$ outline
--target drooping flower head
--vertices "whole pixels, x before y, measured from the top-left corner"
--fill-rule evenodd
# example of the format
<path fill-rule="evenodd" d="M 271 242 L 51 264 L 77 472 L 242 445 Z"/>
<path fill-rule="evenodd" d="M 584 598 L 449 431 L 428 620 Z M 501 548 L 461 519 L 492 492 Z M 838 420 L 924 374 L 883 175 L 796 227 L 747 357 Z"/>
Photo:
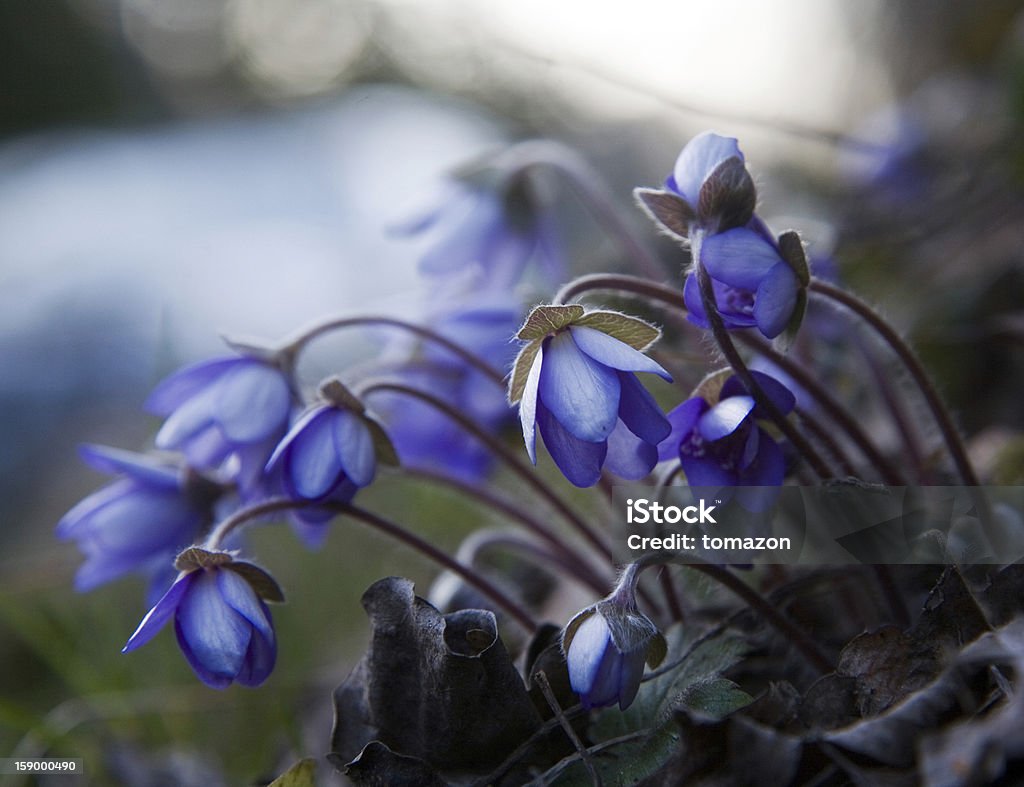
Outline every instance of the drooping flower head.
<path fill-rule="evenodd" d="M 182 451 L 189 466 L 220 472 L 225 478 L 237 482 L 244 496 L 256 488 L 268 457 L 287 429 L 292 400 L 288 377 L 275 363 L 250 356 L 240 356 L 202 362 L 185 368 L 162 381 L 151 394 L 146 404 L 147 410 L 167 418 L 156 437 L 155 442 L 158 448 Z"/>
<path fill-rule="evenodd" d="M 752 219 L 756 201 L 756 190 L 737 140 L 708 131 L 693 138 L 680 153 L 671 174 L 665 180 L 665 190 L 638 188 L 634 193 L 641 206 L 663 229 L 680 238 L 688 238 L 692 229 L 700 229 L 709 234 L 747 225 Z"/>
<path fill-rule="evenodd" d="M 773 437 L 759 423 L 767 418 L 738 377 L 730 376 L 722 385 L 716 401 L 711 402 L 699 395 L 686 400 L 667 415 L 673 431 L 659 446 L 659 459 L 664 460 L 678 458 L 690 487 L 778 487 L 782 482 L 787 468 L 782 449 Z M 759 372 L 751 372 L 763 391 L 784 416 L 793 410 L 795 403 L 794 395 L 774 378 Z M 737 499 L 747 510 L 758 511 L 765 507 L 766 499 L 761 491 L 740 488 Z"/>
<path fill-rule="evenodd" d="M 320 400 L 302 415 L 279 444 L 267 464 L 267 473 L 272 478 L 279 481 L 285 493 L 292 499 L 314 503 L 350 502 L 357 490 L 370 484 L 375 477 L 378 459 L 395 464 L 394 452 L 387 437 L 379 425 L 367 415 L 362 403 L 336 379 L 331 378 L 320 386 Z M 331 510 L 311 508 L 294 511 L 291 518 L 299 523 L 302 534 L 312 543 L 319 541 L 326 532 L 320 526 L 335 515 Z M 312 530 L 301 525 L 312 525 Z"/>
<path fill-rule="evenodd" d="M 117 480 L 84 499 L 64 516 L 57 525 L 57 537 L 76 542 L 86 559 L 76 574 L 75 587 L 80 591 L 86 591 L 137 570 L 148 576 L 161 594 L 173 576 L 171 568 L 175 555 L 191 543 L 213 520 L 213 507 L 223 491 L 222 487 L 185 468 L 159 461 L 155 457 L 88 444 L 80 449 L 85 462 L 99 471 L 119 475 Z"/>
<path fill-rule="evenodd" d="M 608 598 L 578 613 L 565 628 L 562 635 L 562 649 L 565 656 L 572 689 L 579 695 L 583 707 L 587 709 L 617 704 L 623 711 L 633 702 L 642 680 L 645 663 L 653 669 L 662 661 L 667 651 L 665 639 L 652 621 L 637 610 L 633 587 L 626 583 L 621 584 Z"/>
<path fill-rule="evenodd" d="M 519 281 L 528 262 L 535 259 L 546 277 L 553 280 L 559 278 L 564 264 L 551 212 L 543 205 L 531 180 L 521 174 L 512 177 L 484 169 L 449 179 L 428 210 L 395 229 L 401 235 L 424 237 L 427 247 L 419 262 L 420 272 L 435 277 L 469 276 L 496 288 L 510 287 Z"/>
<path fill-rule="evenodd" d="M 645 477 L 657 463 L 657 445 L 671 429 L 653 397 L 636 378 L 634 372 L 651 372 L 671 381 L 668 372 L 642 352 L 660 335 L 657 329 L 639 319 L 612 312 L 585 312 L 582 306 L 573 304 L 565 306 L 539 306 L 533 310 L 517 337 L 527 342 L 518 356 L 510 379 L 509 400 L 519 403 L 520 419 L 527 451 L 532 461 L 536 462 L 535 446 L 537 429 L 560 471 L 575 485 L 583 487 L 597 483 L 603 469 L 633 481 Z"/>
<path fill-rule="evenodd" d="M 121 651 L 127 653 L 146 643 L 173 617 L 178 644 L 196 675 L 207 685 L 221 690 L 236 681 L 245 686 L 257 686 L 265 681 L 273 669 L 276 659 L 276 641 L 270 613 L 264 601 L 283 602 L 283 595 L 273 578 L 262 569 L 248 562 L 238 561 L 229 553 L 208 551 L 193 547 L 180 554 L 176 564 L 181 572 L 172 586 L 147 614 Z"/>
<path fill-rule="evenodd" d="M 757 327 L 766 338 L 775 338 L 802 316 L 806 297 L 804 288 L 808 282 L 806 263 L 801 267 L 783 256 L 781 248 L 760 232 L 742 227 L 702 238 L 700 246 L 700 260 L 695 264 L 703 266 L 711 277 L 717 308 L 727 328 Z M 689 321 L 704 328 L 710 327 L 701 297 L 696 271 L 690 271 L 683 286 Z"/>

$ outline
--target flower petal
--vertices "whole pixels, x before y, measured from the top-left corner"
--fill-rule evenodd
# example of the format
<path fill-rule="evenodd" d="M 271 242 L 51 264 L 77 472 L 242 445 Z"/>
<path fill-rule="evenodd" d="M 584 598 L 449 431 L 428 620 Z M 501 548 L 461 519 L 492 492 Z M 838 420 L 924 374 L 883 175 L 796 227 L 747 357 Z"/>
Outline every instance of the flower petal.
<path fill-rule="evenodd" d="M 578 694 L 588 693 L 592 688 L 605 651 L 612 646 L 609 627 L 602 616 L 595 612 L 585 619 L 578 627 L 572 639 L 566 658 L 571 688 Z"/>
<path fill-rule="evenodd" d="M 796 306 L 797 294 L 799 290 L 799 281 L 795 273 L 786 262 L 780 262 L 771 269 L 758 286 L 754 306 L 754 314 L 758 327 L 767 338 L 775 338 L 786 328 Z"/>
<path fill-rule="evenodd" d="M 671 426 L 654 398 L 631 372 L 619 372 L 620 386 L 620 395 L 619 416 L 631 432 L 646 442 L 656 446 L 671 432 Z"/>
<path fill-rule="evenodd" d="M 722 467 L 713 457 L 706 455 L 698 457 L 692 456 L 684 452 L 680 458 L 682 469 L 686 476 L 687 483 L 690 487 L 709 488 L 715 488 L 733 486 L 737 484 L 736 474 Z"/>
<path fill-rule="evenodd" d="M 249 443 L 262 440 L 281 428 L 288 418 L 291 396 L 287 381 L 279 370 L 257 361 L 244 361 L 238 363 L 221 377 L 216 384 L 217 398 L 214 407 L 214 417 L 228 439 L 234 442 Z"/>
<path fill-rule="evenodd" d="M 197 570 L 192 585 L 179 604 L 176 619 L 176 629 L 182 649 L 190 663 L 200 676 L 205 672 L 219 679 L 233 680 L 240 670 L 252 636 L 252 625 L 228 604 L 220 592 L 218 576 L 224 569 Z"/>
<path fill-rule="evenodd" d="M 581 440 L 594 443 L 605 440 L 617 423 L 620 392 L 620 384 L 616 372 L 580 351 L 569 332 L 562 332 L 548 341 L 539 383 L 539 396 L 545 407 L 569 433 Z"/>
<path fill-rule="evenodd" d="M 621 672 L 619 681 L 618 700 L 620 710 L 625 710 L 633 701 L 637 695 L 644 672 L 645 660 L 644 648 L 639 650 L 623 654 Z"/>
<path fill-rule="evenodd" d="M 332 426 L 331 408 L 323 405 L 309 418 L 304 421 L 300 430 L 294 432 L 285 466 L 285 476 L 298 496 L 311 500 L 317 499 L 328 493 L 343 473 L 337 453 Z"/>
<path fill-rule="evenodd" d="M 783 261 L 775 247 L 753 231 L 743 227 L 739 227 L 705 238 L 701 250 L 701 262 L 713 278 L 730 286 L 754 292 L 771 269 Z"/>
<path fill-rule="evenodd" d="M 144 406 L 147 411 L 159 416 L 168 416 L 186 401 L 211 386 L 218 377 L 237 362 L 238 358 L 221 358 L 193 364 L 178 371 L 163 380 L 151 393 Z"/>
<path fill-rule="evenodd" d="M 569 481 L 579 487 L 593 486 L 600 478 L 602 465 L 607 453 L 607 442 L 584 442 L 567 432 L 542 403 L 537 409 L 537 423 L 549 452 L 556 464 Z"/>
<path fill-rule="evenodd" d="M 213 423 L 213 410 L 216 399 L 216 387 L 200 391 L 171 412 L 158 432 L 154 440 L 155 447 L 163 449 L 179 449 L 192 437 L 202 432 Z"/>
<path fill-rule="evenodd" d="M 122 650 L 123 654 L 129 652 L 148 642 L 163 626 L 175 611 L 195 579 L 195 572 L 179 577 L 143 619 Z"/>
<path fill-rule="evenodd" d="M 743 422 L 753 409 L 755 404 L 753 398 L 749 396 L 732 396 L 721 400 L 699 419 L 698 428 L 701 435 L 706 441 L 715 441 L 732 434 Z"/>
<path fill-rule="evenodd" d="M 693 207 L 697 207 L 700 190 L 707 177 L 723 162 L 732 157 L 744 158 L 736 139 L 722 136 L 710 131 L 706 131 L 690 140 L 678 157 L 672 173 L 673 184 L 675 188 Z"/>
<path fill-rule="evenodd" d="M 145 482 L 149 485 L 155 485 L 170 489 L 178 489 L 179 469 L 161 461 L 154 456 L 93 444 L 84 444 L 79 447 L 79 455 L 91 468 L 110 474 L 125 474 Z"/>
<path fill-rule="evenodd" d="M 792 411 L 796 403 L 795 396 L 785 385 L 766 373 L 754 370 L 750 370 L 752 375 L 770 401 L 785 415 Z M 724 384 L 720 394 L 722 398 L 749 394 L 745 386 L 739 378 L 733 375 Z M 766 418 L 767 414 L 762 413 L 760 408 L 755 408 L 755 418 Z"/>
<path fill-rule="evenodd" d="M 273 670 L 276 660 L 276 643 L 272 638 L 268 639 L 258 631 L 254 631 L 242 666 L 235 679 L 239 684 L 251 687 L 261 685 L 267 678 Z"/>
<path fill-rule="evenodd" d="M 356 486 L 363 487 L 371 483 L 375 475 L 376 467 L 376 457 L 372 435 L 363 420 L 350 411 L 342 410 L 333 414 L 332 421 L 335 448 L 345 474 Z"/>
<path fill-rule="evenodd" d="M 603 465 L 606 470 L 622 478 L 629 480 L 639 480 L 646 477 L 658 462 L 656 445 L 646 441 L 632 433 L 621 420 L 607 440 L 607 454 Z"/>
<path fill-rule="evenodd" d="M 617 370 L 631 372 L 650 372 L 658 375 L 667 381 L 672 383 L 672 378 L 666 370 L 650 357 L 608 334 L 598 330 L 584 326 L 571 326 L 569 330 L 578 348 L 591 358 L 606 366 Z"/>
<path fill-rule="evenodd" d="M 659 461 L 679 458 L 680 443 L 695 429 L 699 418 L 709 407 L 706 401 L 699 397 L 694 397 L 683 402 L 667 414 L 667 419 L 671 427 L 669 435 L 658 444 L 658 453 Z"/>
<path fill-rule="evenodd" d="M 544 357 L 544 351 L 542 346 L 538 351 L 529 372 L 519 405 L 519 414 L 525 446 L 532 463 L 536 465 L 536 451 L 535 442 L 538 389 Z"/>
<path fill-rule="evenodd" d="M 221 596 L 228 605 L 246 619 L 258 631 L 265 637 L 273 641 L 274 633 L 269 617 L 269 612 L 250 584 L 241 576 L 229 568 L 222 568 L 216 571 L 217 586 Z"/>

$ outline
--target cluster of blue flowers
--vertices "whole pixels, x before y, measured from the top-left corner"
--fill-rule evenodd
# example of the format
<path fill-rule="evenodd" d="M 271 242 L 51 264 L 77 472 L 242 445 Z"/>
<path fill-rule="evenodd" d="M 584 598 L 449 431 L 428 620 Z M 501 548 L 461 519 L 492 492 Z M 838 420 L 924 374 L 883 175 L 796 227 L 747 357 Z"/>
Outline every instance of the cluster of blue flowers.
<path fill-rule="evenodd" d="M 483 170 L 485 174 L 451 180 L 445 200 L 402 227 L 402 232 L 430 241 L 420 266 L 440 295 L 427 324 L 435 336 L 464 350 L 457 355 L 419 335 L 391 343 L 382 372 L 403 385 L 374 398 L 373 409 L 335 377 L 321 384 L 315 396 L 305 399 L 293 369 L 301 343 L 270 350 L 240 349 L 238 355 L 200 363 L 173 374 L 155 388 L 146 408 L 165 419 L 154 440 L 157 453 L 141 455 L 91 447 L 84 450 L 86 462 L 119 478 L 75 507 L 58 524 L 58 536 L 76 541 L 87 558 L 75 581 L 82 591 L 137 570 L 151 578 L 151 609 L 124 648 L 128 652 L 147 642 L 172 617 L 179 645 L 199 679 L 211 686 L 258 685 L 269 676 L 276 658 L 276 639 L 267 603 L 283 599 L 267 572 L 238 556 L 240 516 L 268 501 L 292 500 L 288 516 L 299 535 L 312 547 L 324 541 L 329 520 L 375 478 L 382 463 L 439 471 L 463 482 L 486 483 L 494 459 L 477 438 L 427 400 L 409 400 L 395 390 L 417 389 L 428 393 L 484 433 L 500 440 L 516 406 L 528 457 L 536 464 L 538 432 L 560 473 L 577 487 L 593 487 L 607 474 L 634 481 L 647 477 L 660 462 L 677 464 L 693 486 L 777 486 L 787 473 L 782 447 L 762 424 L 769 415 L 737 376 L 726 381 L 715 398 L 691 397 L 667 414 L 637 374 L 673 379 L 647 352 L 661 334 L 652 324 L 630 315 L 565 303 L 541 304 L 526 317 L 522 289 L 534 261 L 543 281 L 560 277 L 564 267 L 550 206 L 539 199 L 525 171 Z M 662 227 L 688 244 L 694 259 L 681 290 L 690 322 L 707 329 L 712 307 L 728 329 L 755 328 L 770 339 L 799 324 L 807 270 L 754 212 L 756 192 L 736 140 L 708 133 L 697 137 L 682 151 L 664 190 L 638 190 L 641 202 Z M 655 663 L 664 643 L 654 624 L 635 609 L 633 575 L 611 597 L 573 619 L 563 639 L 571 682 L 587 708 L 633 701 L 646 663 Z M 784 416 L 794 408 L 793 396 L 778 380 L 755 372 L 759 386 Z M 702 268 L 713 280 L 713 304 L 702 295 L 697 281 Z M 495 373 L 467 361 L 480 357 Z M 494 379 L 508 374 L 507 393 Z"/>

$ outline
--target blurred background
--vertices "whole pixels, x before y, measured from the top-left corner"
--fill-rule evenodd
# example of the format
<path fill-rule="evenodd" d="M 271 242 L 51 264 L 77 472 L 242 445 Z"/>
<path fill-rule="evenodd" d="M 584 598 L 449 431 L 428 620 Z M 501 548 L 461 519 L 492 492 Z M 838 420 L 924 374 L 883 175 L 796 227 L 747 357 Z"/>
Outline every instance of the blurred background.
<path fill-rule="evenodd" d="M 256 552 L 269 554 L 292 603 L 275 611 L 282 654 L 266 687 L 213 692 L 196 682 L 168 633 L 130 657 L 118 652 L 144 611 L 141 584 L 129 579 L 82 597 L 70 588 L 78 551 L 53 539 L 53 526 L 73 504 L 107 481 L 78 462 L 76 447 L 84 441 L 144 449 L 158 424 L 140 408 L 152 385 L 178 366 L 223 352 L 222 333 L 274 339 L 319 316 L 353 310 L 407 314 L 417 309 L 416 245 L 387 232 L 446 169 L 509 141 L 548 136 L 575 146 L 605 176 L 627 220 L 667 259 L 666 279 L 679 258 L 631 205 L 634 185 L 660 185 L 685 141 L 708 127 L 740 138 L 770 219 L 802 229 L 814 252 L 890 313 L 914 336 L 984 458 L 996 457 L 1024 424 L 1021 405 L 1024 283 L 1021 183 L 1024 176 L 1024 16 L 1017 2 L 682 1 L 638 0 L 595 12 L 590 4 L 510 0 L 53 0 L 0 2 L 0 679 L 0 754 L 86 756 L 97 783 L 236 783 L 272 776 L 293 758 L 327 751 L 331 692 L 366 645 L 360 591 L 380 576 L 403 573 L 426 585 L 431 567 L 370 535 L 354 531 L 310 555 L 281 527 L 258 532 Z M 453 502 L 413 489 L 403 500 L 456 525 L 436 528 L 435 538 L 453 548 L 472 523 Z M 356 336 L 329 345 L 310 362 L 310 380 L 367 350 Z M 568 200 L 565 209 L 576 271 L 589 270 L 584 250 L 596 231 Z M 366 505 L 395 505 L 368 490 Z"/>

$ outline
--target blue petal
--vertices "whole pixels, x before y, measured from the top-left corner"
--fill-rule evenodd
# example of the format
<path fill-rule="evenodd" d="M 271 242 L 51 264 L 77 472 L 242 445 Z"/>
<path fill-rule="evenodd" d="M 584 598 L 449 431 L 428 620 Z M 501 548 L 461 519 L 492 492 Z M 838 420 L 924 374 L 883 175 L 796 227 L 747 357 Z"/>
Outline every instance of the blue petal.
<path fill-rule="evenodd" d="M 613 644 L 609 644 L 604 653 L 592 686 L 587 695 L 581 698 L 585 708 L 601 707 L 613 704 L 617 701 L 621 677 L 623 656 Z"/>
<path fill-rule="evenodd" d="M 609 628 L 603 617 L 595 611 L 579 625 L 571 641 L 566 658 L 571 688 L 578 694 L 585 694 L 591 691 L 606 650 L 612 647 Z"/>
<path fill-rule="evenodd" d="M 246 686 L 257 686 L 263 683 L 273 670 L 276 660 L 276 643 L 272 638 L 268 639 L 258 631 L 254 631 L 243 664 L 236 677 L 237 682 Z"/>
<path fill-rule="evenodd" d="M 92 468 L 110 474 L 125 474 L 150 484 L 169 489 L 177 489 L 179 472 L 177 468 L 152 456 L 95 444 L 84 444 L 79 447 L 79 456 Z"/>
<path fill-rule="evenodd" d="M 189 440 L 211 426 L 213 422 L 213 412 L 216 399 L 216 386 L 200 391 L 185 401 L 169 415 L 155 437 L 154 442 L 157 448 L 166 449 L 179 449 Z"/>
<path fill-rule="evenodd" d="M 196 576 L 194 572 L 182 576 L 173 584 L 151 610 L 147 614 L 131 636 L 122 650 L 123 654 L 129 652 L 148 642 L 163 626 L 176 610 L 191 586 Z"/>
<path fill-rule="evenodd" d="M 175 616 L 174 628 L 179 648 L 196 675 L 207 686 L 220 690 L 226 689 L 232 682 L 235 676 L 213 671 L 207 667 L 193 650 L 183 631 L 180 618 Z"/>
<path fill-rule="evenodd" d="M 519 414 L 525 446 L 532 463 L 536 465 L 536 449 L 535 444 L 538 389 L 544 357 L 544 350 L 542 345 L 538 351 L 529 372 L 519 404 Z"/>
<path fill-rule="evenodd" d="M 542 403 L 537 409 L 537 423 L 549 452 L 556 464 L 569 481 L 579 487 L 588 487 L 594 485 L 600 478 L 602 465 L 607 453 L 607 443 L 582 441 L 565 430 Z"/>
<path fill-rule="evenodd" d="M 666 370 L 650 357 L 610 335 L 586 326 L 571 326 L 569 330 L 578 348 L 591 358 L 606 366 L 620 371 L 647 372 L 657 374 L 667 381 L 672 383 L 672 378 Z"/>
<path fill-rule="evenodd" d="M 706 455 L 699 457 L 691 456 L 684 452 L 680 458 L 681 466 L 686 476 L 687 484 L 691 487 L 714 488 L 737 485 L 737 478 L 736 474 L 724 468 L 713 457 Z"/>
<path fill-rule="evenodd" d="M 767 338 L 774 338 L 786 328 L 795 308 L 799 286 L 799 279 L 787 263 L 781 261 L 768 272 L 757 289 L 754 307 L 754 314 L 758 327 Z"/>
<path fill-rule="evenodd" d="M 718 440 L 731 434 L 740 426 L 754 408 L 754 399 L 749 396 L 733 396 L 721 400 L 700 418 L 698 425 L 699 432 L 704 439 L 710 441 Z"/>
<path fill-rule="evenodd" d="M 687 275 L 684 283 L 683 294 L 684 300 L 687 310 L 687 320 L 699 327 L 706 329 L 710 327 L 704 309 L 696 274 L 692 272 Z"/>
<path fill-rule="evenodd" d="M 622 478 L 629 480 L 639 480 L 646 477 L 658 462 L 657 448 L 654 443 L 650 443 L 633 434 L 621 420 L 606 441 L 608 447 L 604 465 L 606 470 Z"/>
<path fill-rule="evenodd" d="M 634 700 L 638 692 L 644 671 L 645 661 L 645 652 L 643 647 L 635 651 L 623 654 L 618 693 L 620 710 L 625 710 Z"/>
<path fill-rule="evenodd" d="M 337 455 L 331 420 L 331 408 L 321 405 L 310 416 L 299 423 L 293 431 L 294 436 L 291 441 L 285 467 L 286 475 L 297 495 L 305 499 L 314 500 L 326 495 L 342 474 L 342 469 Z"/>
<path fill-rule="evenodd" d="M 269 640 L 273 640 L 274 632 L 269 617 L 268 610 L 251 586 L 246 580 L 234 571 L 228 568 L 223 568 L 216 571 L 217 585 L 222 598 L 228 605 L 248 621 L 258 631 Z"/>
<path fill-rule="evenodd" d="M 620 386 L 616 372 L 582 353 L 567 331 L 549 339 L 541 373 L 539 387 L 539 399 L 569 433 L 581 440 L 594 443 L 605 440 L 614 427 L 618 417 Z"/>
<path fill-rule="evenodd" d="M 376 467 L 375 451 L 371 434 L 363 420 L 350 411 L 336 411 L 332 418 L 335 449 L 340 460 L 343 471 L 353 483 L 360 487 L 366 486 L 371 483 L 375 475 Z"/>
<path fill-rule="evenodd" d="M 779 486 L 783 482 L 785 473 L 785 460 L 783 451 L 776 441 L 767 433 L 759 429 L 760 435 L 758 450 L 754 461 L 741 476 L 740 480 L 743 485 L 754 486 Z"/>
<path fill-rule="evenodd" d="M 690 140 L 677 158 L 672 175 L 676 189 L 693 207 L 697 207 L 700 190 L 705 180 L 721 163 L 732 157 L 744 158 L 736 139 L 721 136 L 710 131 L 706 131 Z"/>
<path fill-rule="evenodd" d="M 220 358 L 191 365 L 164 379 L 151 393 L 145 404 L 146 411 L 162 416 L 168 416 L 185 402 L 211 386 L 217 378 L 229 368 L 238 362 L 239 358 Z"/>
<path fill-rule="evenodd" d="M 467 192 L 465 196 L 444 213 L 436 223 L 434 242 L 421 258 L 419 266 L 421 272 L 430 275 L 447 274 L 474 263 L 482 264 L 495 227 L 500 227 L 503 221 L 501 205 L 495 196 L 487 194 Z"/>
<path fill-rule="evenodd" d="M 631 372 L 619 372 L 621 394 L 618 415 L 632 433 L 651 445 L 656 445 L 668 436 L 671 430 L 671 426 L 654 398 Z"/>
<path fill-rule="evenodd" d="M 658 457 L 660 461 L 678 458 L 681 443 L 696 427 L 699 418 L 709 407 L 706 401 L 699 397 L 694 397 L 685 401 L 668 413 L 667 418 L 671 427 L 669 435 L 658 444 Z"/>
<path fill-rule="evenodd" d="M 279 370 L 257 361 L 250 361 L 237 364 L 218 380 L 214 417 L 228 439 L 238 443 L 252 443 L 266 438 L 281 427 L 288 417 L 291 396 L 287 381 Z"/>
<path fill-rule="evenodd" d="M 771 269 L 782 261 L 778 251 L 760 236 L 747 228 L 739 227 L 705 238 L 701 250 L 701 261 L 712 278 L 730 286 L 754 292 Z"/>
<path fill-rule="evenodd" d="M 177 631 L 182 649 L 193 668 L 203 677 L 204 672 L 222 679 L 233 680 L 238 673 L 248 650 L 252 632 L 252 625 L 228 604 L 220 592 L 218 576 L 224 569 L 194 571 L 196 577 L 189 591 L 180 602 L 176 617 Z"/>
<path fill-rule="evenodd" d="M 777 409 L 785 415 L 792 411 L 796 403 L 795 396 L 785 385 L 766 373 L 751 370 L 751 374 L 762 389 L 769 400 L 774 404 Z M 734 375 L 729 378 L 724 384 L 720 396 L 724 398 L 740 395 L 748 395 L 749 393 L 740 379 Z M 756 408 L 754 414 L 756 418 L 766 418 L 767 414 L 761 412 L 760 408 Z"/>

